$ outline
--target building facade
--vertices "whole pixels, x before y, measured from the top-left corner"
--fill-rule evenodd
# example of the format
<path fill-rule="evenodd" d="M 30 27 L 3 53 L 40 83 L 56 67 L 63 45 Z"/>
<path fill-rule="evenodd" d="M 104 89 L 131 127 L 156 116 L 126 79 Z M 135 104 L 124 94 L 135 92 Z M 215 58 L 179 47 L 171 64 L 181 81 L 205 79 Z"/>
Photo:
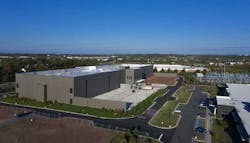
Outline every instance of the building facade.
<path fill-rule="evenodd" d="M 126 67 L 122 65 L 108 65 L 106 66 L 96 66 L 80 67 L 69 69 L 54 70 L 33 72 L 21 73 L 16 73 L 16 83 L 17 85 L 16 92 L 19 97 L 23 97 L 40 101 L 45 102 L 49 101 L 61 103 L 72 104 L 82 106 L 92 107 L 97 108 L 106 108 L 126 110 L 129 108 L 130 103 L 119 101 L 111 101 L 107 100 L 93 99 L 93 97 L 97 96 L 115 89 L 120 88 L 120 83 L 126 83 L 133 84 L 137 80 L 148 77 L 152 75 L 153 69 L 152 65 L 131 65 L 130 67 Z M 131 80 L 126 80 L 127 74 L 133 77 Z"/>
<path fill-rule="evenodd" d="M 121 65 L 125 68 L 125 83 L 132 84 L 139 80 L 144 79 L 148 78 L 146 77 L 151 77 L 153 74 L 153 66 L 151 65 L 144 65 L 140 67 L 139 65 L 135 64 L 125 64 Z"/>

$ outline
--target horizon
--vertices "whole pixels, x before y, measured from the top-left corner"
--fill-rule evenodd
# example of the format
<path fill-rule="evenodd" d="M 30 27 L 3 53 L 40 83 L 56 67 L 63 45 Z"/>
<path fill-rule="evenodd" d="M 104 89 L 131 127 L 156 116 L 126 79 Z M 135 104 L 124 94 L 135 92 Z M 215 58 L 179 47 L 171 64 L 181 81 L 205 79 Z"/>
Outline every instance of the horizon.
<path fill-rule="evenodd" d="M 183 0 L 177 1 L 152 1 L 148 0 L 142 1 L 134 1 L 130 0 L 124 1 L 120 1 L 110 0 L 105 2 L 100 0 L 86 1 L 80 1 L 76 0 L 72 1 L 51 1 L 47 0 L 43 1 L 23 1 L 14 0 L 2 2 L 0 6 L 0 15 L 2 18 L 0 25 L 0 53 L 27 54 L 78 54 L 95 55 L 144 54 L 209 55 L 250 55 L 250 17 L 249 12 L 250 1 L 238 0 L 240 1 L 229 0 L 213 1 L 199 1 L 193 0 L 188 2 Z"/>
<path fill-rule="evenodd" d="M 138 56 L 136 55 L 141 56 L 152 56 L 156 55 L 165 56 L 216 56 L 223 57 L 238 56 L 249 57 L 250 55 L 248 54 L 176 54 L 154 53 L 149 53 L 145 54 L 141 53 L 124 53 L 118 54 L 120 53 L 110 54 L 83 54 L 77 53 L 79 54 L 60 53 L 8 53 L 0 52 L 0 56 L 34 56 L 32 55 L 36 56 L 40 55 L 45 56 L 49 55 L 60 56 L 64 55 L 73 56 Z"/>

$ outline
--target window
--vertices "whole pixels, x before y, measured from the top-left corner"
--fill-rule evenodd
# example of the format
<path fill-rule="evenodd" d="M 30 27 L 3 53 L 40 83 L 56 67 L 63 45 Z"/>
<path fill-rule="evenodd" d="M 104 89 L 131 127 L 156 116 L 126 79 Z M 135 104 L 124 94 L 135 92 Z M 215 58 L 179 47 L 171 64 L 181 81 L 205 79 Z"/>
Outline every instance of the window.
<path fill-rule="evenodd" d="M 17 82 L 16 84 L 16 88 L 20 87 L 19 86 Z"/>
<path fill-rule="evenodd" d="M 70 87 L 70 93 L 74 92 L 73 91 L 72 87 L 71 89 Z"/>
<path fill-rule="evenodd" d="M 70 98 L 70 104 L 74 103 L 73 102 L 72 98 L 71 100 Z"/>

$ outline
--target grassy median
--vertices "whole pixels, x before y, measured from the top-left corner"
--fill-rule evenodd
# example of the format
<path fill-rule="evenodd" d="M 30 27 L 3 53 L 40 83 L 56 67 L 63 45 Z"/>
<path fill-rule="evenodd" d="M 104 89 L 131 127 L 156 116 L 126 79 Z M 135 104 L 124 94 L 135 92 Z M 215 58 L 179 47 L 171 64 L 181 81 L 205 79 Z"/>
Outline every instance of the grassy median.
<path fill-rule="evenodd" d="M 186 103 L 190 96 L 192 91 L 191 87 L 187 86 L 181 86 L 179 90 L 175 93 L 176 100 L 171 101 L 167 101 L 157 114 L 154 116 L 150 122 L 154 125 L 161 127 L 171 127 L 175 126 L 179 118 L 179 116 L 178 115 L 174 113 L 174 111 L 176 107 L 179 103 Z"/>
<path fill-rule="evenodd" d="M 77 113 L 88 114 L 100 117 L 118 118 L 123 117 L 130 117 L 138 115 L 144 112 L 147 108 L 151 106 L 154 100 L 158 97 L 163 95 L 163 94 L 167 91 L 163 89 L 159 89 L 158 91 L 154 93 L 146 99 L 141 102 L 134 107 L 130 110 L 126 112 L 120 110 L 102 109 L 93 108 L 89 107 L 85 107 L 67 104 L 60 103 L 44 102 L 37 101 L 25 98 L 19 98 L 15 96 L 10 96 L 0 100 L 0 101 L 9 102 L 7 103 L 26 105 L 38 107 L 54 109 L 59 110 L 68 111 Z"/>

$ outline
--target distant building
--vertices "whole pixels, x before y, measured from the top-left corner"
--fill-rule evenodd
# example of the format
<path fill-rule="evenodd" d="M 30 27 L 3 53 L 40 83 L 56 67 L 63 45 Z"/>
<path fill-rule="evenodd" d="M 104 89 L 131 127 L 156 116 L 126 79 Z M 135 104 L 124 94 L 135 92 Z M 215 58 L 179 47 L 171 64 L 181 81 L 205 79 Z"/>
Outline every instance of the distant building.
<path fill-rule="evenodd" d="M 115 65 L 95 66 L 91 66 L 79 67 L 68 69 L 51 70 L 34 72 L 20 73 L 16 73 L 16 82 L 17 86 L 16 91 L 19 97 L 23 97 L 33 99 L 40 101 L 50 101 L 91 107 L 100 108 L 106 108 L 127 110 L 130 104 L 125 102 L 119 101 L 114 101 L 95 99 L 91 98 L 96 96 L 115 89 L 120 88 L 120 84 L 123 83 L 133 84 L 138 80 L 144 79 L 151 76 L 153 72 L 153 66 L 151 65 L 125 64 L 121 65 Z"/>
<path fill-rule="evenodd" d="M 203 67 L 197 67 L 191 66 L 179 65 L 175 65 L 159 64 L 154 64 L 154 69 L 156 69 L 158 71 L 163 71 L 161 70 L 168 71 L 182 71 L 191 72 L 202 71 L 206 70 L 207 71 L 210 69 Z"/>
<path fill-rule="evenodd" d="M 227 84 L 228 88 L 227 87 L 228 96 L 216 96 L 217 102 L 217 118 L 222 119 L 230 114 L 232 114 L 233 117 L 236 123 L 236 127 L 240 136 L 242 141 L 245 142 L 249 142 L 250 140 L 250 92 L 250 84 Z"/>

